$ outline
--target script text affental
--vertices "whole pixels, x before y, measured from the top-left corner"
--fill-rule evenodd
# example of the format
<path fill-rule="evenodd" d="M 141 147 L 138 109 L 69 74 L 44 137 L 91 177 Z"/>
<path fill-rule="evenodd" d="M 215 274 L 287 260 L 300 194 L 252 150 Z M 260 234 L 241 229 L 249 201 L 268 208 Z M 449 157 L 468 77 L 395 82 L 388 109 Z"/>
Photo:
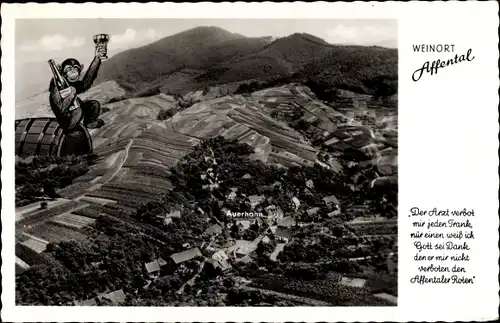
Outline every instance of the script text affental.
<path fill-rule="evenodd" d="M 476 57 L 472 55 L 472 49 L 468 49 L 466 54 L 460 54 L 462 55 L 457 54 L 452 58 L 446 59 L 444 60 L 438 59 L 434 61 L 427 61 L 418 69 L 412 74 L 412 80 L 416 82 L 420 80 L 425 72 L 431 74 L 429 75 L 434 75 L 438 73 L 438 70 L 443 68 L 463 62 L 470 62 Z"/>

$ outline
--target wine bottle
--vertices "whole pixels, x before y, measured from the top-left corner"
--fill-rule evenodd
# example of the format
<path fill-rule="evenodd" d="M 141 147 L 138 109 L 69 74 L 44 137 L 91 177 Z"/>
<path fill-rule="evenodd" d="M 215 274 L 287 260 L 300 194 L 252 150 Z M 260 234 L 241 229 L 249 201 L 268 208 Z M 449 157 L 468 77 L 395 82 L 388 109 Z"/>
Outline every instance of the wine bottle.
<path fill-rule="evenodd" d="M 70 85 L 67 80 L 63 77 L 58 67 L 53 59 L 50 59 L 48 62 L 52 72 L 55 85 L 59 91 L 61 91 L 70 87 Z M 75 100 L 73 100 L 72 104 L 69 108 L 69 111 L 72 111 L 78 108 L 79 106 L 78 100 L 75 97 Z"/>

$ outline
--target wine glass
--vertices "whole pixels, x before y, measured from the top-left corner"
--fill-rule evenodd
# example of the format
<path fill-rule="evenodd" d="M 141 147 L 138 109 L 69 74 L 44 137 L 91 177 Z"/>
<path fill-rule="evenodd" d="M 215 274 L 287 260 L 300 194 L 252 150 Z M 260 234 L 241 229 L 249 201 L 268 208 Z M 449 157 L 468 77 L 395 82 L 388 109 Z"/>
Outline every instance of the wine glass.
<path fill-rule="evenodd" d="M 99 46 L 102 50 L 101 54 L 101 58 L 107 59 L 108 58 L 107 53 L 107 43 L 109 42 L 110 36 L 107 34 L 98 34 L 93 37 L 93 38 L 95 45 L 96 43 L 96 48 L 99 48 Z"/>

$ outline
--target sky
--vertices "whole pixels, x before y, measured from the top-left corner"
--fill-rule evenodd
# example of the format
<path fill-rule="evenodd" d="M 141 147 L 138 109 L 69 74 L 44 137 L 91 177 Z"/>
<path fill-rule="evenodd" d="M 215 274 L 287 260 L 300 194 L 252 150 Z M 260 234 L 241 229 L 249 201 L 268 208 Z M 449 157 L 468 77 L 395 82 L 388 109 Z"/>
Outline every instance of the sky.
<path fill-rule="evenodd" d="M 321 38 L 332 44 L 378 45 L 397 48 L 397 20 L 325 19 L 137 19 L 18 19 L 16 23 L 16 100 L 42 92 L 47 85 L 42 85 L 45 79 L 50 79 L 50 70 L 46 61 L 53 58 L 57 62 L 68 57 L 73 57 L 88 66 L 94 54 L 93 35 L 105 32 L 111 36 L 108 46 L 108 57 L 121 51 L 141 46 L 188 29 L 200 26 L 215 26 L 249 37 L 269 36 L 282 37 L 298 32 L 305 32 Z"/>

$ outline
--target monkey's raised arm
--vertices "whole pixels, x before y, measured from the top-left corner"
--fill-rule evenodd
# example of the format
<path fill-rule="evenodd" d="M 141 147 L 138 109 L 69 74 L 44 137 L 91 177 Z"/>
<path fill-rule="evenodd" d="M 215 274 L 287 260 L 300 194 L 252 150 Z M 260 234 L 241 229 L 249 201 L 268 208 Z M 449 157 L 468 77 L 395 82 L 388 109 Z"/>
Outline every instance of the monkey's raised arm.
<path fill-rule="evenodd" d="M 100 58 L 96 56 L 93 60 L 85 74 L 82 81 L 83 85 L 81 91 L 82 92 L 84 92 L 88 90 L 92 85 L 97 76 L 99 68 L 101 63 L 101 59 Z"/>

